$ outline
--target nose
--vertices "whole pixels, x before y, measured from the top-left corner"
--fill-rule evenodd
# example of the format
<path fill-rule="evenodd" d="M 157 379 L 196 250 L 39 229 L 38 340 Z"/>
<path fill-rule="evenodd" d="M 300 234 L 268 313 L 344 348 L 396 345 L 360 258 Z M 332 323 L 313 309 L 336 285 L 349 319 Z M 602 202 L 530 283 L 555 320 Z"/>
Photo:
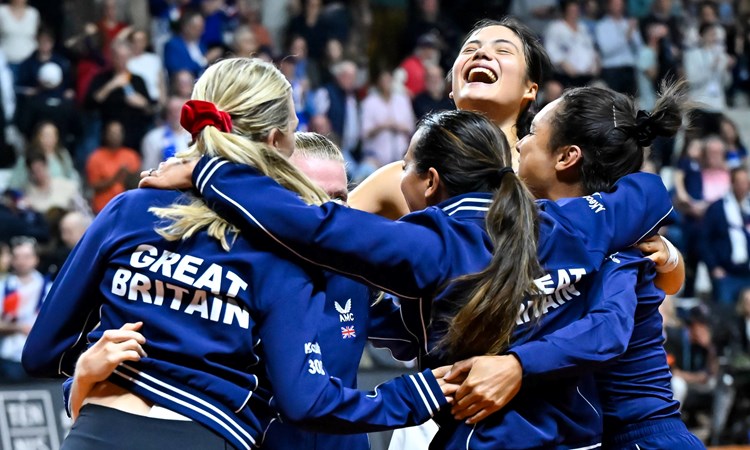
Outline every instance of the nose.
<path fill-rule="evenodd" d="M 515 148 L 516 152 L 520 154 L 522 145 L 525 141 L 526 140 L 526 136 L 525 136 L 522 138 L 516 143 Z"/>
<path fill-rule="evenodd" d="M 488 55 L 486 47 L 483 45 L 476 50 L 472 56 L 473 61 L 474 60 L 483 59 L 488 60 L 490 59 L 489 55 Z"/>

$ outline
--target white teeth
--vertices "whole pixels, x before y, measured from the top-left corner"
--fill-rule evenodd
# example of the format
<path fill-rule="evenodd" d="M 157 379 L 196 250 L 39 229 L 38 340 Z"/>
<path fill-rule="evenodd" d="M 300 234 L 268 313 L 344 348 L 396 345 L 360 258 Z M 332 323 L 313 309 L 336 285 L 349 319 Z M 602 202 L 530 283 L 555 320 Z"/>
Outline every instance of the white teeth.
<path fill-rule="evenodd" d="M 486 68 L 482 67 L 476 67 L 471 69 L 469 73 L 469 78 L 468 76 L 469 81 L 474 81 L 481 77 L 480 73 L 481 74 L 485 75 L 491 84 L 497 81 L 497 76 L 490 70 Z"/>

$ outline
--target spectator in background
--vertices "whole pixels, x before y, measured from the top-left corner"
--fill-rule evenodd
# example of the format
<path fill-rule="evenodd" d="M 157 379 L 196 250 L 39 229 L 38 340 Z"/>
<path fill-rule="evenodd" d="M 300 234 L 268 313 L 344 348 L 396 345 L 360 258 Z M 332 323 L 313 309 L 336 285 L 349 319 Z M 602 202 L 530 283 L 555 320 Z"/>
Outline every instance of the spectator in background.
<path fill-rule="evenodd" d="M 200 11 L 204 19 L 204 31 L 201 37 L 201 43 L 206 49 L 215 48 L 222 48 L 225 46 L 224 37 L 224 33 L 228 30 L 230 19 L 225 9 L 226 5 L 225 0 L 200 0 Z"/>
<path fill-rule="evenodd" d="M 196 79 L 192 72 L 185 70 L 180 70 L 171 77 L 170 84 L 170 95 L 182 98 L 190 98 Z"/>
<path fill-rule="evenodd" d="M 637 21 L 631 18 L 625 18 L 624 13 L 625 8 L 624 0 L 607 0 L 607 14 L 597 22 L 595 35 L 601 58 L 601 78 L 613 90 L 632 96 L 636 95 L 636 62 L 639 48 L 643 45 Z"/>
<path fill-rule="evenodd" d="M 637 58 L 637 76 L 638 98 L 639 108 L 646 110 L 652 110 L 656 100 L 656 90 L 659 73 L 659 48 L 661 40 L 668 35 L 668 30 L 666 26 L 660 23 L 655 22 L 648 25 L 646 32 L 646 43 L 639 48 Z"/>
<path fill-rule="evenodd" d="M 18 237 L 11 240 L 11 249 L 12 255 L 11 264 L 13 272 L 6 280 L 4 284 L 4 289 L 0 294 L 0 303 L 2 303 L 2 311 L 0 317 L 0 379 L 11 382 L 19 382 L 29 379 L 21 365 L 21 354 L 28 334 L 37 316 L 40 307 L 50 287 L 50 283 L 37 269 L 39 262 L 37 244 L 35 239 L 28 237 Z"/>
<path fill-rule="evenodd" d="M 426 87 L 425 91 L 415 97 L 412 104 L 416 119 L 419 120 L 428 113 L 433 111 L 450 110 L 455 109 L 455 106 L 449 97 L 446 88 L 445 74 L 440 66 L 433 65 L 427 67 L 425 81 Z"/>
<path fill-rule="evenodd" d="M 44 216 L 28 208 L 24 200 L 20 191 L 10 190 L 6 190 L 0 198 L 0 241 L 7 242 L 14 237 L 19 236 L 32 236 L 40 242 L 47 242 L 49 239 L 49 228 Z"/>
<path fill-rule="evenodd" d="M 703 259 L 708 267 L 713 286 L 713 298 L 719 303 L 725 305 L 733 304 L 741 290 L 750 286 L 750 219 L 750 180 L 747 169 L 741 167 L 731 170 L 731 191 L 708 208 L 703 221 L 701 238 Z"/>
<path fill-rule="evenodd" d="M 325 85 L 315 92 L 314 109 L 316 115 L 325 115 L 330 123 L 332 131 L 337 136 L 333 140 L 338 142 L 348 164 L 348 169 L 355 173 L 357 164 L 354 155 L 360 145 L 360 121 L 358 101 L 355 93 L 356 87 L 357 67 L 354 62 L 345 60 L 333 66 L 332 70 L 335 80 Z"/>
<path fill-rule="evenodd" d="M 141 147 L 142 161 L 142 168 L 145 170 L 158 167 L 159 163 L 176 154 L 187 150 L 188 146 L 192 139 L 191 135 L 180 126 L 180 119 L 181 109 L 186 100 L 185 98 L 174 97 L 170 97 L 166 103 L 165 107 L 162 112 L 164 121 L 162 125 L 153 129 L 145 136 Z"/>
<path fill-rule="evenodd" d="M 329 31 L 323 19 L 322 8 L 322 0 L 303 0 L 302 9 L 301 13 L 291 19 L 288 28 L 287 33 L 292 36 L 301 36 L 306 40 L 309 57 L 315 60 L 319 60 L 323 57 L 326 43 L 329 36 Z"/>
<path fill-rule="evenodd" d="M 599 60 L 592 37 L 580 19 L 580 6 L 576 0 L 562 0 L 563 17 L 552 22 L 549 26 L 545 35 L 544 44 L 561 82 L 566 88 L 586 85 L 594 79 L 599 73 Z"/>
<path fill-rule="evenodd" d="M 684 293 L 685 297 L 693 297 L 697 266 L 700 259 L 700 239 L 701 229 L 700 225 L 709 203 L 703 199 L 703 189 L 702 165 L 703 157 L 703 140 L 694 136 L 686 135 L 683 149 L 674 172 L 675 207 L 682 215 L 683 246 L 686 268 L 686 276 Z"/>
<path fill-rule="evenodd" d="M 292 88 L 292 97 L 295 107 L 295 112 L 299 122 L 298 123 L 297 131 L 307 131 L 309 124 L 309 120 L 312 108 L 308 101 L 309 95 L 309 81 L 303 77 L 299 77 L 296 69 L 298 62 L 295 56 L 288 56 L 278 61 L 277 66 L 281 72 L 289 82 Z"/>
<path fill-rule="evenodd" d="M 531 28 L 540 38 L 544 35 L 545 31 L 553 19 L 555 19 L 559 2 L 558 0 L 513 0 L 511 5 L 510 14 Z"/>
<path fill-rule="evenodd" d="M 334 80 L 330 70 L 335 64 L 343 60 L 343 48 L 338 40 L 332 39 L 327 42 L 324 56 L 321 61 L 315 61 L 309 57 L 305 38 L 301 36 L 292 36 L 289 48 L 289 55 L 294 56 L 296 62 L 294 76 L 299 79 L 306 79 L 311 87 L 318 87 Z"/>
<path fill-rule="evenodd" d="M 32 134 L 40 123 L 48 121 L 54 123 L 58 130 L 62 141 L 73 149 L 75 144 L 75 139 L 80 133 L 79 113 L 74 101 L 73 79 L 74 75 L 71 64 L 67 58 L 55 51 L 55 41 L 49 29 L 41 27 L 38 36 L 38 49 L 23 62 L 19 70 L 19 79 L 17 80 L 18 104 L 15 122 L 19 130 L 27 140 L 33 139 Z"/>
<path fill-rule="evenodd" d="M 127 67 L 131 54 L 130 46 L 125 42 L 119 41 L 112 44 L 112 68 L 96 75 L 92 81 L 87 95 L 86 104 L 89 108 L 98 112 L 103 122 L 117 121 L 121 123 L 125 131 L 124 140 L 125 146 L 132 148 L 138 148 L 142 139 L 152 122 L 152 106 L 148 90 L 144 81 L 140 76 L 131 73 Z"/>
<path fill-rule="evenodd" d="M 720 123 L 720 136 L 726 146 L 727 152 L 727 164 L 730 169 L 746 165 L 748 154 L 747 148 L 742 144 L 736 125 L 732 120 L 725 116 L 722 116 Z"/>
<path fill-rule="evenodd" d="M 727 149 L 723 141 L 717 135 L 712 135 L 704 139 L 702 174 L 703 194 L 704 201 L 711 203 L 723 197 L 730 190 L 731 184 L 730 175 L 726 159 Z"/>
<path fill-rule="evenodd" d="M 682 44 L 684 48 L 689 49 L 702 46 L 702 38 L 703 32 L 700 30 L 705 26 L 716 26 L 715 32 L 716 34 L 715 40 L 717 45 L 726 48 L 726 31 L 719 21 L 718 9 L 714 1 L 699 1 L 696 14 L 687 14 L 688 20 L 683 37 Z"/>
<path fill-rule="evenodd" d="M 119 37 L 121 32 L 125 31 L 129 24 L 119 21 L 117 7 L 117 0 L 102 0 L 100 4 L 101 10 L 100 19 L 96 25 L 101 38 L 101 50 L 105 60 L 109 62 L 112 58 L 111 48 L 114 41 Z"/>
<path fill-rule="evenodd" d="M 261 16 L 259 0 L 237 0 L 235 4 L 237 13 L 237 17 L 239 24 L 248 26 L 255 36 L 258 47 L 264 47 L 273 48 L 274 43 L 268 30 L 263 24 L 261 20 Z"/>
<path fill-rule="evenodd" d="M 409 98 L 403 94 L 395 93 L 393 89 L 393 77 L 390 71 L 382 70 L 377 76 L 376 84 L 362 103 L 362 146 L 364 159 L 363 163 L 370 165 L 372 171 L 386 164 L 403 159 L 415 126 L 415 118 Z"/>
<path fill-rule="evenodd" d="M 26 151 L 26 155 L 39 154 L 44 157 L 51 177 L 68 179 L 77 186 L 81 185 L 80 177 L 74 166 L 71 156 L 67 149 L 62 145 L 56 124 L 50 122 L 41 122 L 36 127 Z M 22 189 L 26 184 L 29 177 L 25 155 L 17 160 L 7 186 L 14 189 Z"/>
<path fill-rule="evenodd" d="M 230 47 L 231 51 L 235 56 L 242 57 L 249 57 L 253 56 L 257 53 L 259 46 L 255 34 L 249 26 L 245 25 L 241 25 L 234 30 L 232 37 L 232 42 Z"/>
<path fill-rule="evenodd" d="M 371 71 L 378 67 L 395 67 L 403 57 L 403 34 L 406 29 L 408 17 L 407 11 L 409 2 L 405 0 L 369 0 L 371 14 L 371 25 L 367 53 Z"/>
<path fill-rule="evenodd" d="M 651 24 L 661 24 L 668 28 L 668 34 L 662 37 L 658 42 L 658 67 L 659 71 L 654 84 L 655 86 L 659 86 L 663 81 L 674 78 L 678 75 L 679 61 L 681 57 L 682 31 L 681 21 L 679 16 L 673 13 L 672 0 L 653 0 L 650 14 L 641 21 L 641 29 L 644 39 L 648 40 L 648 29 Z"/>
<path fill-rule="evenodd" d="M 130 73 L 140 76 L 143 80 L 146 86 L 150 100 L 154 103 L 163 103 L 166 97 L 165 78 L 164 70 L 161 58 L 153 52 L 148 51 L 150 44 L 148 33 L 145 30 L 135 29 L 128 36 L 128 40 L 131 50 L 131 56 L 127 63 L 127 68 Z"/>
<path fill-rule="evenodd" d="M 21 63 L 33 53 L 37 46 L 36 35 L 40 23 L 38 10 L 28 5 L 26 0 L 12 0 L 7 4 L 0 5 L 0 48 L 4 53 L 11 69 L 16 77 Z"/>
<path fill-rule="evenodd" d="M 433 65 L 439 65 L 440 59 L 440 42 L 438 38 L 431 34 L 427 34 L 420 37 L 417 41 L 413 54 L 404 60 L 399 67 L 406 72 L 405 86 L 411 98 L 413 98 L 425 91 L 426 71 L 428 66 Z"/>
<path fill-rule="evenodd" d="M 74 94 L 72 81 L 73 75 L 70 61 L 64 56 L 55 50 L 56 40 L 50 28 L 42 26 L 38 30 L 36 38 L 37 42 L 36 49 L 32 54 L 21 63 L 15 83 L 18 93 L 24 96 L 32 96 L 37 94 L 45 88 L 47 89 L 46 95 L 53 96 L 57 98 L 72 98 Z M 39 72 L 42 66 L 50 62 L 56 64 L 61 69 L 62 79 L 59 84 L 52 89 L 41 85 L 39 78 Z"/>
<path fill-rule="evenodd" d="M 596 27 L 601 18 L 600 8 L 600 4 L 599 0 L 586 0 L 581 2 L 581 6 L 582 12 L 581 17 L 581 21 L 585 26 L 591 36 L 596 38 Z"/>
<path fill-rule="evenodd" d="M 550 103 L 556 100 L 562 96 L 564 89 L 563 85 L 557 80 L 553 79 L 547 79 L 540 90 L 541 94 L 538 101 L 540 110 L 545 106 Z"/>
<path fill-rule="evenodd" d="M 718 38 L 719 29 L 717 25 L 703 24 L 700 29 L 701 43 L 699 47 L 688 50 L 684 56 L 684 65 L 685 77 L 689 84 L 689 98 L 700 104 L 701 109 L 696 110 L 693 120 L 693 126 L 706 134 L 715 134 L 719 132 L 719 123 L 723 112 L 726 108 L 725 87 L 730 80 L 730 60 L 725 50 L 720 44 Z"/>
<path fill-rule="evenodd" d="M 719 368 L 716 348 L 712 340 L 712 332 L 710 324 L 710 313 L 704 304 L 691 309 L 685 321 L 685 327 L 668 330 L 665 347 L 669 357 L 673 361 L 672 370 L 672 389 L 674 393 L 674 398 L 681 403 L 683 413 L 699 408 L 710 409 L 712 392 L 716 383 L 716 376 Z"/>
<path fill-rule="evenodd" d="M 187 69 L 196 77 L 200 75 L 207 66 L 209 61 L 219 56 L 215 51 L 209 56 L 206 46 L 202 44 L 201 39 L 205 25 L 204 19 L 199 12 L 191 10 L 186 10 L 180 18 L 179 23 L 179 34 L 175 35 L 165 44 L 164 51 L 165 68 L 170 76 L 180 70 Z"/>
<path fill-rule="evenodd" d="M 441 12 L 439 0 L 420 0 L 416 2 L 416 10 L 413 17 L 406 29 L 407 35 L 405 44 L 407 48 L 415 48 L 419 37 L 428 34 L 438 37 L 440 42 L 452 52 L 443 52 L 443 58 L 440 62 L 442 67 L 448 67 L 452 66 L 454 54 L 451 50 L 459 48 L 461 44 L 462 32 L 451 18 Z"/>
<path fill-rule="evenodd" d="M 66 178 L 51 176 L 48 166 L 47 160 L 43 154 L 35 153 L 29 155 L 26 159 L 27 170 L 29 175 L 28 180 L 23 190 L 26 202 L 31 209 L 47 216 L 52 209 L 69 210 L 79 210 L 83 208 L 85 203 L 80 192 L 80 185 Z"/>
<path fill-rule="evenodd" d="M 104 132 L 103 146 L 98 149 L 90 156 L 86 166 L 87 180 L 89 185 L 94 191 L 92 206 L 94 213 L 98 213 L 112 198 L 128 189 L 136 187 L 138 182 L 138 176 L 141 166 L 141 159 L 136 151 L 123 145 L 123 127 L 118 121 L 107 122 Z"/>
<path fill-rule="evenodd" d="M 74 246 L 75 246 L 91 223 L 92 219 L 90 215 L 77 211 L 72 211 L 67 213 L 59 220 L 59 241 L 52 247 L 52 251 L 45 255 L 42 255 L 42 261 L 41 266 L 46 274 L 53 280 L 57 273 L 64 263 Z"/>
<path fill-rule="evenodd" d="M 737 318 L 736 323 L 736 341 L 731 343 L 737 347 L 738 353 L 742 354 L 746 357 L 750 358 L 750 288 L 744 288 L 737 298 L 736 309 Z"/>

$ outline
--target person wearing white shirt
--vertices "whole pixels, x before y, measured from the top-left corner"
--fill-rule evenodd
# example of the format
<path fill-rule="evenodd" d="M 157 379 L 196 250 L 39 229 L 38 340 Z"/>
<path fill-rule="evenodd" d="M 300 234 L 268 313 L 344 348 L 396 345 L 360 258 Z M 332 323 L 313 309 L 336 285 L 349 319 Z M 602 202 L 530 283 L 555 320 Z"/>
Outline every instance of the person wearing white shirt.
<path fill-rule="evenodd" d="M 624 16 L 624 0 L 608 0 L 608 13 L 597 22 L 595 29 L 596 40 L 601 56 L 601 78 L 613 90 L 633 96 L 636 92 L 636 84 L 635 69 L 639 47 L 643 46 L 637 21 L 633 19 L 629 19 Z"/>
<path fill-rule="evenodd" d="M 30 56 L 37 46 L 36 35 L 40 20 L 38 11 L 35 7 L 28 6 L 26 0 L 13 0 L 8 4 L 0 5 L 0 47 L 4 52 L 10 65 L 17 67 L 24 60 Z"/>
<path fill-rule="evenodd" d="M 719 25 L 705 24 L 700 27 L 701 46 L 685 51 L 683 62 L 685 73 L 685 77 L 689 85 L 689 95 L 690 99 L 700 104 L 701 108 L 697 112 L 693 121 L 693 126 L 706 134 L 718 134 L 722 112 L 726 109 L 725 87 L 730 80 L 730 58 L 723 46 L 718 41 Z"/>
<path fill-rule="evenodd" d="M 393 92 L 393 76 L 389 71 L 383 70 L 378 77 L 376 86 L 362 102 L 362 143 L 365 160 L 376 169 L 388 163 L 402 159 L 407 148 L 416 123 L 411 103 L 408 97 L 404 94 Z"/>
<path fill-rule="evenodd" d="M 593 39 L 586 27 L 580 19 L 580 6 L 576 0 L 563 0 L 562 4 L 563 10 L 563 18 L 555 21 L 550 24 L 545 34 L 544 45 L 563 85 L 567 87 L 582 86 L 593 80 L 599 74 L 599 58 L 595 48 Z"/>
<path fill-rule="evenodd" d="M 186 100 L 178 97 L 170 97 L 167 102 L 164 109 L 164 123 L 160 126 L 155 128 L 147 133 L 144 138 L 141 145 L 142 163 L 143 170 L 148 170 L 158 167 L 159 163 L 176 154 L 187 150 L 189 144 L 191 140 L 191 136 L 180 124 L 180 119 L 181 109 Z"/>
<path fill-rule="evenodd" d="M 149 44 L 149 38 L 147 33 L 142 30 L 135 30 L 130 34 L 129 39 L 132 51 L 132 56 L 127 63 L 127 67 L 130 72 L 140 76 L 144 81 L 150 97 L 154 102 L 162 103 L 166 84 L 165 75 L 161 58 L 154 53 L 146 51 Z"/>

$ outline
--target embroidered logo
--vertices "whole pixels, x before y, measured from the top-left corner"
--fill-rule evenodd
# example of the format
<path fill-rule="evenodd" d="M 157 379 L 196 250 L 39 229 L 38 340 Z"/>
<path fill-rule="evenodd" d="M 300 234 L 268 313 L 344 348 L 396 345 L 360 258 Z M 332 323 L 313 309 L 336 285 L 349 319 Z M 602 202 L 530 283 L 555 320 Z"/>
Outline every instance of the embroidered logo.
<path fill-rule="evenodd" d="M 338 302 L 334 301 L 334 305 L 336 310 L 339 314 L 340 322 L 350 322 L 354 321 L 354 316 L 351 312 L 352 300 L 348 299 L 343 308 Z"/>
<path fill-rule="evenodd" d="M 345 327 L 341 327 L 341 329 L 342 339 L 355 338 L 356 336 L 354 326 L 347 326 Z"/>

